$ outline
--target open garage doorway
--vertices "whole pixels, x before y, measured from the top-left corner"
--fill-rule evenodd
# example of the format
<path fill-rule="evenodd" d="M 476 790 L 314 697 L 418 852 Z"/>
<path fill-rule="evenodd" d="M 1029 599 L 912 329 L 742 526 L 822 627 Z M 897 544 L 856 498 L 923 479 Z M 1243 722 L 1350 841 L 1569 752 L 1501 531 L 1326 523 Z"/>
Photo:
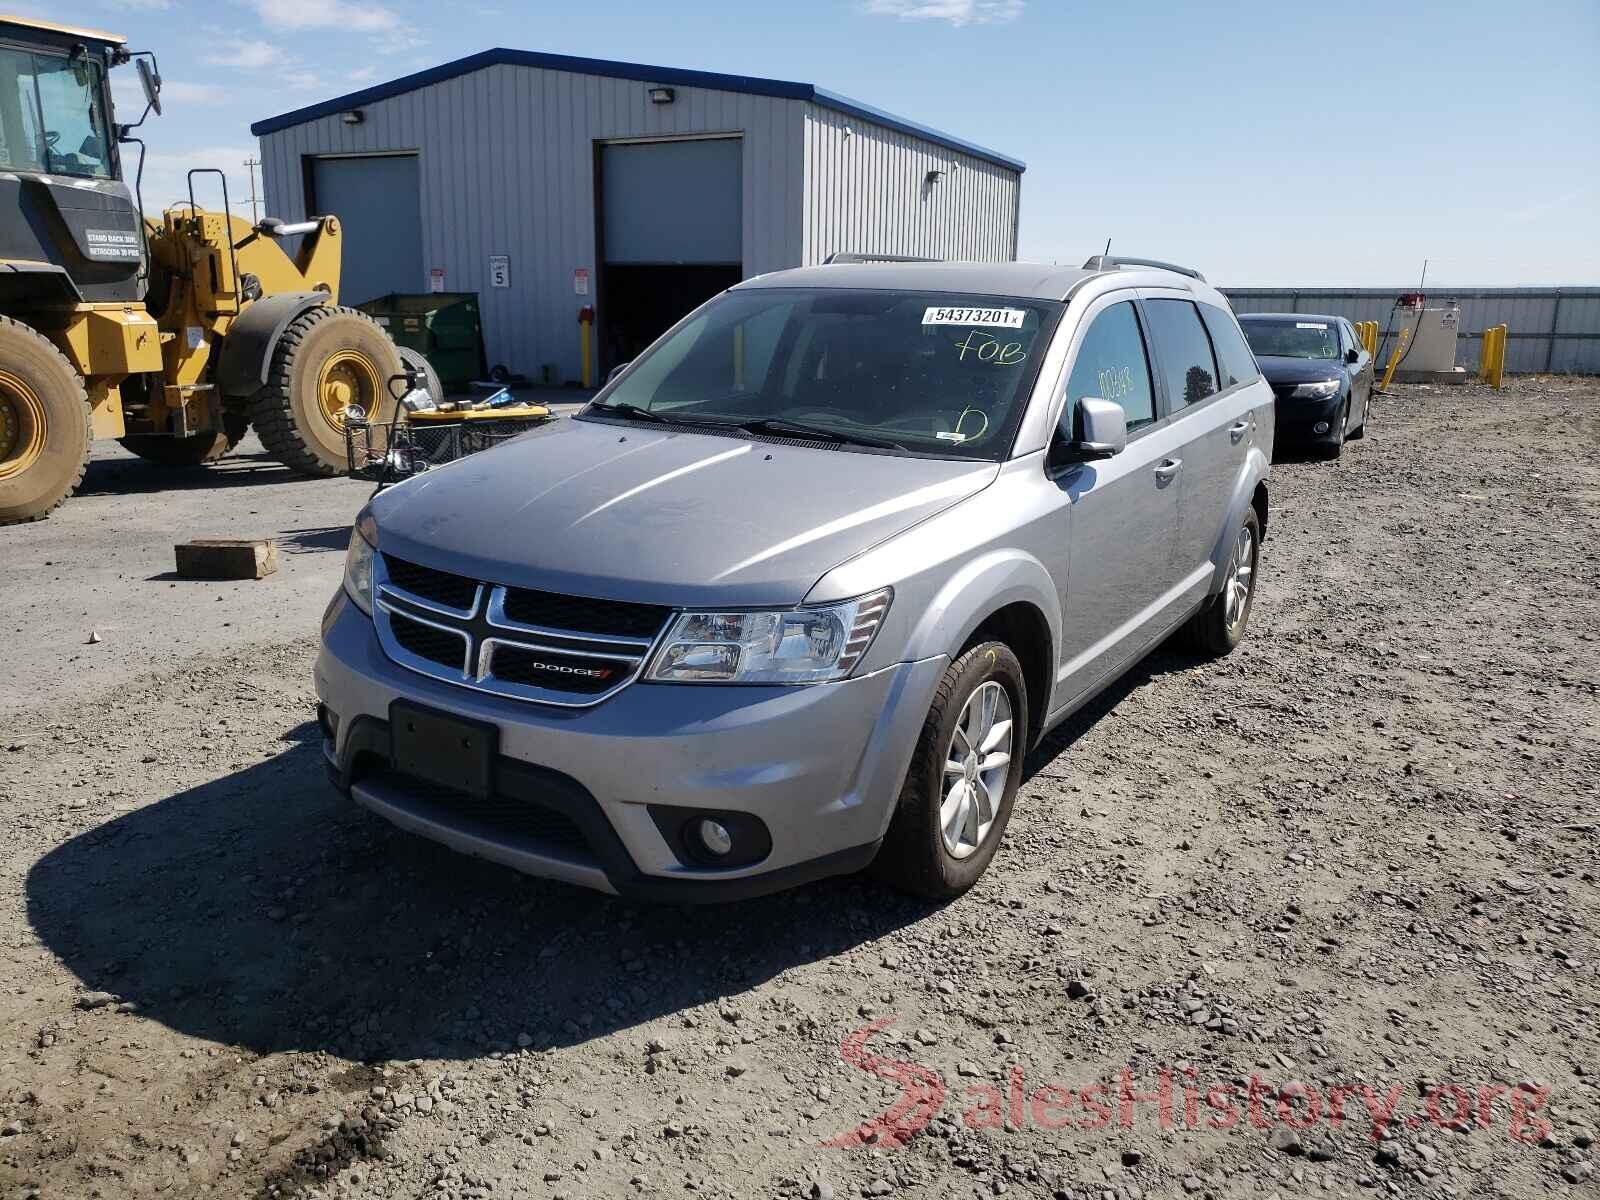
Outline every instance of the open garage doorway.
<path fill-rule="evenodd" d="M 600 144 L 596 174 L 600 274 L 598 290 L 601 372 L 630 359 L 695 306 L 742 279 L 742 142 L 737 136 Z"/>

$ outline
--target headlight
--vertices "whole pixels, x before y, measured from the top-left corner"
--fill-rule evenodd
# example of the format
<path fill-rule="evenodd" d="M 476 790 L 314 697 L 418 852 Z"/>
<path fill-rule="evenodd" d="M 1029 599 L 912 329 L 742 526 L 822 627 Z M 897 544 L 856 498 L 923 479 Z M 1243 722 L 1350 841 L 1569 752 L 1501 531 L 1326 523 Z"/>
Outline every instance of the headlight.
<path fill-rule="evenodd" d="M 344 587 L 354 603 L 370 616 L 372 611 L 374 558 L 376 554 L 377 526 L 369 511 L 363 510 L 353 527 L 345 564 Z"/>
<path fill-rule="evenodd" d="M 1331 397 L 1340 390 L 1341 384 L 1338 379 L 1298 384 L 1291 395 L 1296 398 L 1318 399 Z"/>
<path fill-rule="evenodd" d="M 892 589 L 884 590 L 836 605 L 782 610 L 684 613 L 676 619 L 652 664 L 646 677 L 653 681 L 758 684 L 816 683 L 844 679 L 864 655 L 882 622 L 892 597 Z"/>

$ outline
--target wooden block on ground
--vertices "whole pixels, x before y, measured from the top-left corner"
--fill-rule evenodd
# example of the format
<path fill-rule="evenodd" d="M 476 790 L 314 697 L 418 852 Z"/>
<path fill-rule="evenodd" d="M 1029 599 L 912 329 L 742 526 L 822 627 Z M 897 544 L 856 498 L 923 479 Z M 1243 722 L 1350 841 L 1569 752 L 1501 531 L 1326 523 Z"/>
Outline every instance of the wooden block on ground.
<path fill-rule="evenodd" d="M 177 575 L 182 578 L 217 580 L 259 579 L 275 572 L 278 566 L 276 543 L 270 540 L 197 539 L 175 545 Z"/>

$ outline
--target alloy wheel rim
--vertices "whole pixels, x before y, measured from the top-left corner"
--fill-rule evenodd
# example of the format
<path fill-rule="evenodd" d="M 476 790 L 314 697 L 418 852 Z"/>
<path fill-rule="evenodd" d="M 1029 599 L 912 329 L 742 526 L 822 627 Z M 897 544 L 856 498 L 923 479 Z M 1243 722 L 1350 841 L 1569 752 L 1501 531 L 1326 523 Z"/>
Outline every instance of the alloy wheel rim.
<path fill-rule="evenodd" d="M 45 409 L 36 392 L 23 380 L 8 372 L 0 371 L 0 480 L 19 475 L 33 465 L 42 453 L 46 443 L 47 419 Z"/>
<path fill-rule="evenodd" d="M 374 400 L 378 393 L 379 384 L 376 366 L 367 355 L 355 349 L 342 349 L 329 356 L 319 369 L 316 389 L 318 409 L 327 424 L 336 431 L 344 431 L 346 412 L 352 404 L 359 404 L 370 414 L 376 411 Z"/>
<path fill-rule="evenodd" d="M 941 834 L 946 851 L 955 859 L 965 859 L 977 851 L 992 833 L 1010 769 L 1014 728 L 1012 703 L 1004 686 L 991 679 L 980 685 L 967 699 L 947 747 L 943 772 L 943 797 L 939 814 Z"/>
<path fill-rule="evenodd" d="M 1229 576 L 1225 588 L 1225 620 L 1230 629 L 1236 628 L 1244 618 L 1253 584 L 1254 556 L 1254 535 L 1247 524 L 1239 530 Z"/>

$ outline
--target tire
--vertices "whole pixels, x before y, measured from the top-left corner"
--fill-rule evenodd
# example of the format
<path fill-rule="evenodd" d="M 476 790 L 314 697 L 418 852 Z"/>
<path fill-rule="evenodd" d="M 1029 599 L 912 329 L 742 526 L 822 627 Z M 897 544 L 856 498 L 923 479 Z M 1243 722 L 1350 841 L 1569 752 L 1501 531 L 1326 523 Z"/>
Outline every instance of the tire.
<path fill-rule="evenodd" d="M 1260 522 L 1255 508 L 1250 506 L 1232 538 L 1223 589 L 1190 618 L 1187 630 L 1191 646 L 1203 656 L 1218 658 L 1227 655 L 1241 642 L 1246 631 L 1257 579 L 1261 539 Z M 1229 590 L 1239 581 L 1238 561 L 1245 532 L 1249 534 L 1248 545 L 1249 560 L 1242 601 L 1230 620 Z"/>
<path fill-rule="evenodd" d="M 1359 440 L 1365 437 L 1365 429 L 1369 414 L 1370 406 L 1370 392 L 1364 399 L 1360 417 L 1360 422 L 1348 435 L 1348 440 Z"/>
<path fill-rule="evenodd" d="M 924 899 L 942 901 L 960 896 L 981 877 L 997 850 L 1010 817 L 1028 743 L 1026 686 L 1022 667 L 1011 649 L 999 641 L 986 641 L 965 651 L 946 671 L 938 687 L 923 728 L 885 840 L 873 864 L 873 874 L 894 887 Z M 979 822 L 985 807 L 980 804 L 965 832 L 981 831 L 976 837 L 956 838 L 963 853 L 959 855 L 948 846 L 940 811 L 952 802 L 952 792 L 964 779 L 945 771 L 952 754 L 962 757 L 955 733 L 959 724 L 965 730 L 969 702 L 995 693 L 996 687 L 1010 708 L 1009 760 L 1001 767 L 967 785 L 974 800 L 987 798 L 991 821 L 985 829 Z"/>
<path fill-rule="evenodd" d="M 224 413 L 224 430 L 209 430 L 182 437 L 158 434 L 134 434 L 118 440 L 123 447 L 142 459 L 159 465 L 176 468 L 190 468 L 218 461 L 235 448 L 249 428 L 249 417 L 243 412 L 229 411 Z"/>
<path fill-rule="evenodd" d="M 427 359 L 419 352 L 408 347 L 396 346 L 397 351 L 404 367 L 412 368 L 423 382 L 429 396 L 435 405 L 443 404 L 445 393 L 440 377 Z"/>
<path fill-rule="evenodd" d="M 64 502 L 82 483 L 92 436 L 92 417 L 84 382 L 57 347 L 33 329 L 8 317 L 0 317 L 0 526 L 43 518 Z"/>
<path fill-rule="evenodd" d="M 1346 439 L 1346 428 L 1349 417 L 1349 398 L 1347 397 L 1339 408 L 1331 439 L 1321 447 L 1323 459 L 1334 460 L 1341 457 Z"/>
<path fill-rule="evenodd" d="M 267 382 L 250 400 L 250 419 L 267 452 L 290 469 L 309 476 L 328 477 L 348 472 L 348 461 L 343 430 L 342 407 L 359 402 L 372 422 L 391 420 L 397 403 L 387 386 L 389 379 L 404 372 L 396 346 L 370 316 L 353 309 L 320 305 L 305 312 L 288 325 L 275 348 Z M 319 381 L 334 383 L 326 404 L 319 401 Z"/>

